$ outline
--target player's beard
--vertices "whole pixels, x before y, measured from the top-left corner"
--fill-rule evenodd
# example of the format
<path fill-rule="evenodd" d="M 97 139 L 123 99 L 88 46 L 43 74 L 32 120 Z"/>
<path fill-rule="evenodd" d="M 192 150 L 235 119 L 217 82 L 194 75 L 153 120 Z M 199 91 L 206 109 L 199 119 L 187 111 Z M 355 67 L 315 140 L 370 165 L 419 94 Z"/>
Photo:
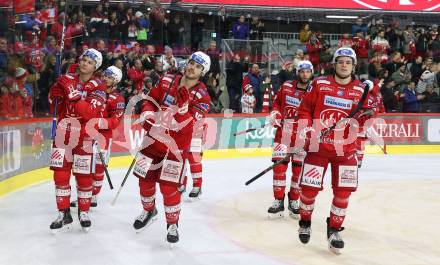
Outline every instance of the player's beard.
<path fill-rule="evenodd" d="M 347 79 L 352 77 L 352 74 L 348 74 L 347 76 L 342 76 L 335 71 L 335 75 L 339 78 L 343 80 Z"/>

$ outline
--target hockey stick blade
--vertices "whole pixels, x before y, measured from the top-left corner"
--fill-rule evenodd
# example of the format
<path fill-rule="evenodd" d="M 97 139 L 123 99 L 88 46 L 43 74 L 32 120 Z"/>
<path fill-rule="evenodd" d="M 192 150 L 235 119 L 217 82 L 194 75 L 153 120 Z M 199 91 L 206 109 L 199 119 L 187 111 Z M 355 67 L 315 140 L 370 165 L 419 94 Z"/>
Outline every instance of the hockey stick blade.
<path fill-rule="evenodd" d="M 236 132 L 232 135 L 234 136 L 237 136 L 249 133 L 250 132 L 256 131 L 257 130 L 264 129 L 267 125 L 271 125 L 268 123 L 264 125 L 259 127 L 260 128 L 251 128 L 241 131 Z"/>

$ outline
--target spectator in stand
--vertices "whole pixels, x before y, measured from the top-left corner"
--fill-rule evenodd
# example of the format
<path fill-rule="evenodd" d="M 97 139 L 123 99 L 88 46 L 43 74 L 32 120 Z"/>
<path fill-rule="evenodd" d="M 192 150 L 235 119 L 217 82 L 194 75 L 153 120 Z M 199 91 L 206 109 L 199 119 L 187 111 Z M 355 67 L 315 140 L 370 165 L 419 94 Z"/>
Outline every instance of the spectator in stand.
<path fill-rule="evenodd" d="M 415 35 L 416 42 L 415 47 L 416 45 L 416 56 L 420 56 L 425 57 L 428 48 L 428 44 L 429 38 L 424 28 L 418 28 Z"/>
<path fill-rule="evenodd" d="M 0 93 L 1 91 L 0 100 L 0 120 L 5 119 L 9 119 L 14 118 L 14 103 L 12 93 L 12 88 L 14 81 L 13 77 L 6 76 L 4 80 L 1 84 L 0 83 L 1 87 Z"/>
<path fill-rule="evenodd" d="M 381 30 L 383 29 L 379 30 L 377 35 L 376 38 L 374 38 L 371 44 L 372 46 L 373 51 L 380 52 L 384 54 L 388 54 L 388 52 L 390 49 L 390 45 L 387 39 L 385 39 L 385 30 Z"/>
<path fill-rule="evenodd" d="M 391 49 L 391 51 L 401 51 L 402 49 L 403 33 L 401 29 L 399 27 L 399 22 L 394 20 L 391 24 L 386 27 L 386 30 L 385 37 L 388 41 Z"/>
<path fill-rule="evenodd" d="M 304 59 L 304 50 L 302 49 L 298 49 L 295 53 L 295 55 L 293 59 L 293 65 L 294 69 L 296 69 L 298 65 L 299 61 L 305 60 Z"/>
<path fill-rule="evenodd" d="M 179 15 L 175 15 L 170 23 L 169 22 L 168 29 L 168 37 L 170 44 L 173 49 L 180 49 L 183 45 L 183 37 L 185 33 L 185 27 Z"/>
<path fill-rule="evenodd" d="M 132 8 L 128 8 L 125 12 L 121 13 L 125 15 L 120 16 L 119 23 L 120 21 L 119 28 L 121 35 L 121 43 L 125 45 L 125 43 L 126 45 L 128 40 L 129 26 L 132 25 L 133 21 L 133 12 Z"/>
<path fill-rule="evenodd" d="M 418 93 L 422 93 L 426 90 L 426 86 L 429 84 L 433 85 L 435 87 L 437 81 L 436 80 L 436 75 L 439 71 L 438 66 L 436 63 L 432 63 L 429 68 L 426 69 L 422 74 L 418 82 L 417 87 L 416 89 Z"/>
<path fill-rule="evenodd" d="M 193 10 L 193 14 L 191 24 L 191 47 L 192 51 L 195 51 L 199 49 L 200 43 L 202 43 L 203 39 L 203 31 L 205 23 L 205 19 L 199 12 L 199 10 L 196 5 Z"/>
<path fill-rule="evenodd" d="M 312 30 L 311 32 L 309 23 L 304 23 L 299 33 L 299 39 L 302 45 L 303 45 L 302 50 L 304 50 L 306 49 L 306 45 L 308 44 L 310 39 L 312 35 Z"/>
<path fill-rule="evenodd" d="M 144 47 L 147 43 L 148 37 L 150 24 L 150 20 L 146 17 L 145 17 L 143 13 L 139 11 L 138 10 L 135 14 L 135 19 L 136 17 L 135 23 L 137 27 L 136 36 L 136 41 L 142 45 Z"/>
<path fill-rule="evenodd" d="M 249 38 L 249 28 L 247 24 L 246 22 L 245 24 L 245 19 L 244 15 L 241 15 L 238 20 L 232 27 L 232 32 L 233 38 L 238 41 L 234 44 L 235 48 L 235 51 L 243 50 L 246 46 L 246 42 Z"/>
<path fill-rule="evenodd" d="M 248 67 L 248 57 L 245 58 L 244 62 L 241 62 L 240 54 L 236 53 L 232 61 L 228 62 L 226 69 L 226 84 L 229 96 L 229 108 L 235 112 L 239 112 L 239 104 L 242 93 L 242 88 L 243 73 L 247 71 Z"/>
<path fill-rule="evenodd" d="M 386 110 L 386 112 L 398 112 L 399 107 L 398 103 L 398 99 L 400 99 L 400 92 L 398 91 L 394 91 L 395 84 L 394 80 L 390 79 L 389 78 L 381 88 L 381 92 L 383 99 L 383 103 Z"/>
<path fill-rule="evenodd" d="M 440 34 L 438 34 L 436 38 L 432 41 L 430 46 L 432 55 L 433 57 L 434 62 L 439 63 L 440 61 Z"/>
<path fill-rule="evenodd" d="M 385 64 L 384 67 L 384 68 L 388 70 L 388 71 L 391 75 L 397 71 L 402 65 L 407 63 L 405 59 L 401 56 L 401 52 L 397 51 L 396 51 L 391 54 L 391 61 Z"/>
<path fill-rule="evenodd" d="M 9 55 L 8 46 L 8 42 L 6 38 L 2 37 L 0 37 L 0 75 L 3 76 L 5 75 L 7 71 L 8 59 L 8 53 Z"/>
<path fill-rule="evenodd" d="M 417 93 L 415 90 L 416 86 L 414 82 L 409 82 L 411 83 L 407 87 L 403 89 L 403 96 L 402 94 L 403 99 L 402 112 L 409 113 L 418 113 L 420 110 L 420 104 L 419 102 L 425 98 L 425 95 Z"/>
<path fill-rule="evenodd" d="M 352 36 L 348 33 L 344 33 L 341 39 L 339 39 L 338 44 L 338 48 L 345 47 L 353 48 L 353 41 Z"/>
<path fill-rule="evenodd" d="M 398 70 L 394 72 L 391 76 L 391 79 L 395 81 L 396 85 L 396 88 L 400 91 L 410 82 L 411 76 L 409 72 L 407 71 L 406 66 L 405 64 L 401 64 Z"/>
<path fill-rule="evenodd" d="M 156 60 L 154 70 L 150 72 L 150 76 L 149 76 L 152 81 L 153 86 L 154 85 L 157 85 L 157 83 L 163 76 L 165 72 L 164 69 L 162 61 L 158 60 Z"/>
<path fill-rule="evenodd" d="M 242 113 L 254 113 L 254 111 L 256 104 L 256 99 L 254 95 L 253 94 L 253 88 L 251 84 L 247 84 L 244 88 L 244 93 L 241 98 L 241 105 Z"/>
<path fill-rule="evenodd" d="M 33 116 L 32 110 L 33 98 L 33 90 L 31 85 L 27 81 L 28 72 L 23 68 L 17 66 L 15 73 L 15 81 L 14 85 L 12 85 L 16 87 L 16 95 L 15 100 L 17 112 L 19 118 L 32 118 Z"/>
<path fill-rule="evenodd" d="M 223 39 L 228 39 L 229 37 L 229 28 L 230 30 L 229 23 L 229 19 L 226 14 L 226 10 L 224 6 L 225 5 L 220 5 L 216 22 L 215 23 L 215 31 L 217 34 L 216 38 L 217 42 L 217 45 L 220 46 L 222 38 Z"/>
<path fill-rule="evenodd" d="M 313 64 L 314 68 L 314 69 L 318 69 L 319 67 L 320 54 L 322 49 L 322 46 L 320 42 L 316 36 L 316 34 L 312 34 L 307 45 L 307 54 L 308 52 L 310 62 Z"/>
<path fill-rule="evenodd" d="M 333 71 L 333 67 L 332 63 L 333 53 L 330 46 L 328 45 L 323 45 L 323 48 L 320 54 L 320 68 L 316 70 L 322 75 L 330 75 Z"/>
<path fill-rule="evenodd" d="M 108 49 L 107 49 L 105 41 L 102 39 L 98 39 L 96 43 L 96 49 L 102 54 L 103 60 L 102 64 L 100 68 L 103 69 L 105 69 L 110 66 L 109 60 L 108 57 Z"/>
<path fill-rule="evenodd" d="M 415 55 L 415 36 L 412 25 L 407 25 L 402 35 L 403 41 L 403 46 L 402 48 L 403 54 L 408 61 L 412 61 Z"/>
<path fill-rule="evenodd" d="M 134 66 L 129 69 L 128 69 L 127 73 L 128 77 L 133 83 L 133 85 L 135 92 L 136 93 L 142 89 L 144 77 L 145 77 L 143 68 L 142 63 L 143 62 L 139 59 L 136 59 L 134 62 Z"/>
<path fill-rule="evenodd" d="M 260 73 L 259 65 L 257 64 L 253 64 L 249 72 L 244 76 L 242 86 L 242 94 L 246 93 L 244 89 L 248 84 L 252 85 L 253 91 L 253 95 L 255 96 L 256 102 L 255 111 L 256 113 L 260 113 L 262 111 L 262 107 L 263 91 L 262 92 L 263 77 Z"/>
<path fill-rule="evenodd" d="M 424 97 L 422 101 L 421 100 L 422 106 L 422 112 L 439 112 L 440 110 L 439 106 L 440 100 L 438 93 L 435 92 L 432 85 L 428 84 L 426 87 L 426 89 L 422 94 Z"/>
<path fill-rule="evenodd" d="M 178 69 L 177 68 L 177 61 L 175 57 L 173 55 L 173 51 L 169 46 L 165 46 L 164 50 L 164 54 L 159 58 L 159 61 L 161 61 L 163 65 L 163 69 L 165 72 L 172 73 L 176 73 Z"/>
<path fill-rule="evenodd" d="M 55 56 L 50 55 L 46 57 L 43 69 L 41 73 L 41 77 L 38 81 L 38 91 L 36 91 L 39 95 L 37 102 L 38 110 L 45 115 L 49 114 L 49 104 L 48 99 L 49 89 L 55 81 L 57 76 L 55 70 L 56 60 Z"/>
<path fill-rule="evenodd" d="M 103 10 L 103 8 L 102 4 L 98 3 L 95 10 L 92 13 L 90 17 L 90 37 L 93 43 L 96 39 L 103 38 L 108 38 L 108 32 L 109 34 L 108 27 L 109 23 L 108 16 Z M 106 68 L 105 66 L 104 69 Z"/>
<path fill-rule="evenodd" d="M 257 63 L 261 62 L 263 50 L 262 48 L 263 46 L 262 39 L 263 41 L 263 35 L 266 30 L 265 29 L 264 23 L 260 20 L 258 16 L 254 16 L 253 15 L 252 20 L 250 27 L 250 40 L 253 40 L 253 42 L 250 42 L 251 48 L 251 54 L 253 57 L 252 61 Z"/>
<path fill-rule="evenodd" d="M 358 30 L 357 30 L 356 34 L 353 38 L 353 48 L 355 51 L 357 56 L 358 64 L 356 65 L 357 71 L 355 72 L 359 75 L 365 74 L 367 73 L 367 69 L 369 50 L 369 45 L 370 37 L 368 34 L 364 39 L 363 33 L 360 29 Z"/>
<path fill-rule="evenodd" d="M 287 60 L 282 66 L 282 68 L 278 75 L 280 84 L 284 84 L 284 82 L 294 80 L 295 78 L 295 74 L 293 64 L 293 62 L 289 60 Z"/>
<path fill-rule="evenodd" d="M 42 50 L 45 55 L 47 56 L 49 55 L 56 56 L 56 55 L 58 51 L 57 44 L 55 38 L 51 36 L 48 36 L 45 42 L 45 44 L 43 50 Z"/>
<path fill-rule="evenodd" d="M 357 20 L 356 18 L 356 25 L 355 23 L 352 27 L 352 36 L 354 37 L 358 35 L 357 33 L 360 31 L 364 37 L 365 36 L 366 36 L 368 32 L 368 25 L 364 23 L 363 19 L 362 18 L 358 18 Z"/>
<path fill-rule="evenodd" d="M 220 57 L 221 51 L 217 48 L 217 44 L 214 40 L 210 42 L 209 47 L 206 51 L 206 54 L 210 57 L 211 61 L 211 66 L 209 71 L 208 74 L 209 77 L 213 76 L 215 77 L 220 74 L 221 71 L 220 66 Z"/>
<path fill-rule="evenodd" d="M 112 11 L 110 15 L 109 28 L 109 35 L 108 37 L 110 42 L 113 48 L 118 42 L 119 43 L 121 39 L 121 30 L 120 26 L 121 22 L 120 22 L 116 11 Z"/>
<path fill-rule="evenodd" d="M 385 33 L 385 28 L 384 26 L 383 19 L 379 18 L 380 19 L 373 19 L 371 23 L 371 25 L 369 29 L 370 34 L 372 39 L 376 38 L 376 37 L 379 33 L 379 32 L 383 30 Z"/>
<path fill-rule="evenodd" d="M 431 27 L 431 30 L 429 32 L 429 41 L 431 42 L 436 39 L 439 34 L 438 31 L 438 26 L 437 24 L 433 24 Z"/>
<path fill-rule="evenodd" d="M 155 59 L 154 55 L 155 49 L 153 45 L 147 45 L 144 56 L 143 54 L 142 57 L 142 63 L 145 70 L 150 70 L 154 69 L 156 59 Z"/>
<path fill-rule="evenodd" d="M 423 69 L 424 65 L 423 63 L 423 59 L 421 56 L 417 56 L 412 64 L 410 68 L 411 76 L 411 80 L 417 83 L 420 77 L 424 71 Z M 426 66 L 425 67 L 426 69 Z"/>

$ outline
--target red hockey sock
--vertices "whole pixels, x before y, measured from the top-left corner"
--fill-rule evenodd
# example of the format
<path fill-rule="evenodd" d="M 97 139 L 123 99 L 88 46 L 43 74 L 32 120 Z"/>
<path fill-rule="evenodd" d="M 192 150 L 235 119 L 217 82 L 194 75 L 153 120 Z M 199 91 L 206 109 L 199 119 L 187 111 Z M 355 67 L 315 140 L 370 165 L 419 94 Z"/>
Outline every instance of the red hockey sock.
<path fill-rule="evenodd" d="M 202 162 L 201 157 L 202 157 L 200 153 L 191 153 L 188 158 L 188 159 L 190 166 L 190 171 L 192 176 L 193 182 L 193 187 L 201 187 L 202 185 Z"/>
<path fill-rule="evenodd" d="M 54 177 L 56 196 L 56 201 L 58 210 L 64 210 L 69 209 L 70 205 L 71 186 L 70 185 L 70 171 L 54 171 Z"/>
<path fill-rule="evenodd" d="M 147 211 L 152 211 L 155 207 L 155 203 L 156 183 L 153 181 L 148 181 L 143 178 L 139 178 L 139 182 L 141 201 L 144 210 Z"/>
<path fill-rule="evenodd" d="M 289 199 L 292 200 L 298 200 L 300 196 L 299 178 L 300 176 L 301 171 L 301 167 L 292 165 L 292 172 L 291 185 L 289 193 Z"/>
<path fill-rule="evenodd" d="M 81 211 L 89 211 L 90 206 L 91 202 L 92 192 L 93 174 L 79 174 L 74 177 L 76 177 L 77 185 L 78 205 L 78 209 Z"/>
<path fill-rule="evenodd" d="M 179 218 L 180 214 L 180 207 L 181 195 L 176 186 L 171 184 L 160 183 L 160 189 L 164 199 L 164 204 L 166 219 L 167 224 L 174 224 L 178 223 Z"/>
<path fill-rule="evenodd" d="M 333 190 L 334 195 L 330 212 L 330 227 L 337 228 L 337 229 L 341 227 L 345 218 L 346 212 L 346 211 L 351 193 L 350 191 L 339 191 Z"/>
<path fill-rule="evenodd" d="M 98 195 L 101 190 L 103 183 L 104 176 L 104 172 L 99 170 L 98 171 L 98 167 L 95 174 L 93 174 L 93 186 L 92 195 Z"/>
<path fill-rule="evenodd" d="M 286 182 L 286 172 L 288 165 L 283 163 L 276 165 L 273 169 L 273 190 L 274 198 L 280 200 L 284 198 Z"/>
<path fill-rule="evenodd" d="M 300 200 L 300 214 L 301 220 L 306 221 L 311 221 L 312 215 L 313 212 L 315 199 L 318 193 L 318 190 L 307 189 L 303 189 L 301 193 Z"/>

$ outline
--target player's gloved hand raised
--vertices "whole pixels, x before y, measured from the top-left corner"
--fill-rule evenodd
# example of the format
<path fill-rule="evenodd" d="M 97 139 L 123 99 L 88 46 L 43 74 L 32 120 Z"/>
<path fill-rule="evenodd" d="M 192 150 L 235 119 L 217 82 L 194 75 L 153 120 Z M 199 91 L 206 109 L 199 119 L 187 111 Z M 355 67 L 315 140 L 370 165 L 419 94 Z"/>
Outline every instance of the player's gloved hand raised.
<path fill-rule="evenodd" d="M 187 112 L 188 111 L 189 93 L 188 89 L 186 87 L 182 86 L 183 87 L 179 87 L 177 91 L 177 105 L 179 109 L 179 111 L 178 109 L 179 114 L 183 114 Z"/>
<path fill-rule="evenodd" d="M 372 91 L 374 87 L 374 83 L 371 81 L 367 79 L 367 81 L 366 79 L 363 83 L 367 88 L 368 86 L 369 91 Z"/>
<path fill-rule="evenodd" d="M 274 111 L 273 110 L 267 118 L 268 122 L 268 123 L 275 127 L 281 127 L 281 122 L 282 116 L 280 112 L 275 110 Z"/>
<path fill-rule="evenodd" d="M 52 98 L 63 99 L 65 96 L 63 89 L 58 86 L 54 86 L 50 91 L 50 98 Z"/>

